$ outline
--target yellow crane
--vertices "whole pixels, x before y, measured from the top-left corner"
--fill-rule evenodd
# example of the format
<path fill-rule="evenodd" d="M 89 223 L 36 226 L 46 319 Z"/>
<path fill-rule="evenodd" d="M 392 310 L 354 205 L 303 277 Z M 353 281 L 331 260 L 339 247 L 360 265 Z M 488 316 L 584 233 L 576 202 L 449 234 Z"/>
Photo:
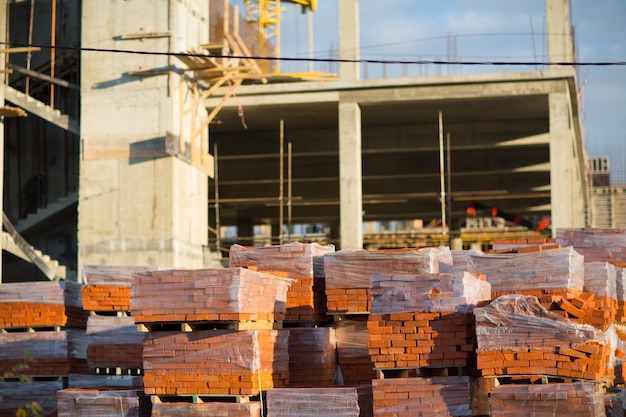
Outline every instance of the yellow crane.
<path fill-rule="evenodd" d="M 314 12 L 317 8 L 317 0 L 245 0 L 246 12 L 246 20 L 251 23 L 258 25 L 260 30 L 267 40 L 275 39 L 275 46 L 276 56 L 280 58 L 280 15 L 284 8 L 280 6 L 281 1 L 289 3 L 301 5 L 302 13 L 309 11 Z M 278 60 L 276 71 L 280 73 L 280 65 Z"/>

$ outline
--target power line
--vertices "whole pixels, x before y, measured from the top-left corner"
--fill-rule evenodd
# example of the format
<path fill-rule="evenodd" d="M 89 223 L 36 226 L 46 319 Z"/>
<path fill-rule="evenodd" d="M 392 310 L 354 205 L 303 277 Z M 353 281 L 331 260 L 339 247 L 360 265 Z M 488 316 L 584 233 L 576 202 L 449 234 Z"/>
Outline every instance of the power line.
<path fill-rule="evenodd" d="M 591 66 L 626 66 L 626 61 L 582 61 L 578 62 L 566 61 L 539 61 L 535 60 L 527 61 L 471 61 L 449 60 L 408 60 L 360 59 L 317 58 L 280 57 L 231 55 L 210 55 L 194 53 L 161 52 L 118 49 L 62 46 L 58 45 L 54 46 L 41 44 L 6 42 L 0 42 L 3 45 L 18 47 L 35 47 L 43 49 L 57 49 L 81 52 L 95 52 L 176 57 L 189 57 L 239 59 L 249 59 L 263 61 L 306 62 L 331 63 L 356 63 L 398 65 L 421 65 L 425 64 L 440 65 L 490 66 L 534 66 L 538 65 L 549 66 L 572 66 L 576 67 Z"/>

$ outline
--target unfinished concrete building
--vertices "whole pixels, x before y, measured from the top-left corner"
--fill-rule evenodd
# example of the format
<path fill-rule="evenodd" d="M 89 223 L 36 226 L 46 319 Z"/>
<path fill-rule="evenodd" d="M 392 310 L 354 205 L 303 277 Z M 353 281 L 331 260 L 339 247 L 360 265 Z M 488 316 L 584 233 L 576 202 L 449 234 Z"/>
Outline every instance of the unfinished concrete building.
<path fill-rule="evenodd" d="M 315 225 L 318 236 L 342 249 L 368 247 L 368 224 L 395 221 L 433 223 L 399 244 L 414 245 L 464 243 L 480 238 L 459 232 L 467 225 L 467 208 L 498 210 L 500 215 L 534 234 L 540 218 L 551 218 L 551 228 L 584 226 L 589 195 L 579 117 L 576 76 L 573 67 L 562 66 L 527 72 L 360 80 L 358 0 L 338 1 L 340 73 L 308 77 L 279 73 L 275 62 L 247 58 L 273 55 L 275 49 L 260 30 L 224 0 L 135 0 L 123 2 L 66 0 L 0 0 L 0 32 L 4 58 L 0 63 L 4 176 L 3 281 L 57 278 L 79 279 L 82 264 L 160 265 L 191 268 L 216 265 L 216 258 L 227 254 L 228 243 L 255 244 L 255 230 L 261 226 L 269 231 L 269 244 L 299 239 L 293 225 Z M 566 0 L 547 0 L 547 32 L 560 34 L 548 37 L 549 62 L 574 61 Z M 230 241 L 222 231 L 229 227 L 237 233 Z M 298 0 L 306 9 L 316 3 Z"/>

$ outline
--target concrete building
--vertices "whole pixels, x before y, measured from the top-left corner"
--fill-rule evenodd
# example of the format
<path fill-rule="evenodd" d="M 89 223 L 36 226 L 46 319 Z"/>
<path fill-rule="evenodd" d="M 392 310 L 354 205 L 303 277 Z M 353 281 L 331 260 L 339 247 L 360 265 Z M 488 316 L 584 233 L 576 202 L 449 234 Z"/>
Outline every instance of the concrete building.
<path fill-rule="evenodd" d="M 78 272 L 83 264 L 123 264 L 198 267 L 212 265 L 217 246 L 226 246 L 222 229 L 233 227 L 241 244 L 254 244 L 255 228 L 268 227 L 274 244 L 290 239 L 294 225 L 318 225 L 339 249 L 364 248 L 364 222 L 419 221 L 440 226 L 424 230 L 444 244 L 462 227 L 468 206 L 491 208 L 534 224 L 548 216 L 552 227 L 584 227 L 589 195 L 578 109 L 576 76 L 572 67 L 555 67 L 529 72 L 368 80 L 359 79 L 358 48 L 358 0 L 339 1 L 340 76 L 309 81 L 279 74 L 270 64 L 244 58 L 272 50 L 263 39 L 250 38 L 246 25 L 223 0 L 135 0 L 124 2 L 61 0 L 38 2 L 3 0 L 0 5 L 6 20 L 0 21 L 12 49 L 26 45 L 59 46 L 6 51 L 8 66 L 0 92 L 0 104 L 4 103 L 4 208 L 7 232 L 3 236 L 3 281 L 41 279 L 43 269 L 46 277 L 80 278 Z M 548 33 L 570 33 L 567 0 L 547 0 Z M 570 36 L 554 36 L 547 41 L 550 61 L 573 61 L 573 49 Z M 189 54 L 178 57 L 164 52 Z"/>

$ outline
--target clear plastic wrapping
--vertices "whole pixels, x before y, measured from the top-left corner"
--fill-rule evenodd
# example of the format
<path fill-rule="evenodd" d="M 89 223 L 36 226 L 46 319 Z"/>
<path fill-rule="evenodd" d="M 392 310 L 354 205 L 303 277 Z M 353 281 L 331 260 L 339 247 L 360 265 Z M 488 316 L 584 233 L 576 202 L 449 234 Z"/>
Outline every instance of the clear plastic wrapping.
<path fill-rule="evenodd" d="M 492 287 L 492 292 L 499 293 L 514 293 L 518 291 L 539 290 L 551 289 L 583 291 L 584 283 L 584 257 L 570 247 L 537 252 L 527 253 L 470 255 L 475 268 L 472 272 L 485 274 Z"/>
<path fill-rule="evenodd" d="M 477 304 L 491 299 L 491 284 L 477 278 L 469 272 L 457 272 L 453 273 L 408 275 L 378 275 L 370 276 L 371 302 L 371 314 L 386 314 L 406 312 L 466 312 L 470 310 Z"/>
<path fill-rule="evenodd" d="M 358 386 L 330 387 L 282 388 L 269 390 L 266 397 L 267 401 L 267 417 L 368 417 L 372 417 L 372 387 L 365 385 Z"/>
<path fill-rule="evenodd" d="M 480 250 L 451 250 L 451 254 L 453 261 L 453 268 L 455 272 L 460 271 L 474 271 L 475 269 L 472 259 L 472 256 L 477 256 L 484 255 L 484 252 Z"/>
<path fill-rule="evenodd" d="M 7 416 L 16 416 L 16 410 L 22 408 L 27 404 L 35 402 L 43 408 L 42 412 L 43 416 L 56 416 L 57 408 L 57 400 L 56 395 L 58 391 L 63 389 L 63 383 L 60 381 L 43 381 L 21 382 L 4 382 L 0 381 L 0 415 Z"/>
<path fill-rule="evenodd" d="M 492 389 L 490 401 L 491 407 L 491 416 L 538 417 L 559 417 L 563 416 L 576 417 L 592 417 L 605 416 L 603 392 L 600 385 L 590 382 L 575 382 L 571 383 L 540 384 L 534 385 L 521 384 L 501 385 Z"/>
<path fill-rule="evenodd" d="M 195 417 L 261 417 L 261 403 L 257 401 L 253 402 L 245 403 L 210 402 L 197 404 L 183 403 L 153 403 L 151 417 L 170 417 L 174 416 Z"/>
<path fill-rule="evenodd" d="M 624 404 L 626 396 L 626 390 L 623 388 L 619 388 L 615 387 L 607 389 L 604 395 L 604 404 L 606 415 L 606 417 L 624 417 Z"/>
<path fill-rule="evenodd" d="M 180 321 L 193 320 L 184 318 L 209 313 L 286 313 L 286 294 L 292 280 L 237 267 L 233 268 L 200 269 L 196 270 L 164 270 L 135 273 L 131 296 L 131 314 L 135 316 L 142 315 L 182 317 Z"/>
<path fill-rule="evenodd" d="M 130 288 L 133 281 L 133 274 L 136 273 L 165 269 L 164 267 L 146 266 L 114 265 L 84 265 L 82 272 L 82 280 L 85 285 L 108 285 L 121 286 Z"/>
<path fill-rule="evenodd" d="M 367 325 L 367 321 L 353 320 L 346 318 L 335 323 L 338 354 L 340 358 L 350 358 L 369 357 L 369 351 L 367 345 L 369 339 L 369 335 Z"/>
<path fill-rule="evenodd" d="M 584 291 L 593 293 L 597 297 L 609 298 L 617 300 L 617 292 L 616 269 L 613 265 L 606 262 L 586 262 L 584 265 Z"/>
<path fill-rule="evenodd" d="M 324 256 L 324 266 L 326 277 L 326 289 L 345 288 L 369 288 L 369 277 L 373 275 L 406 273 L 407 274 L 422 274 L 446 272 L 453 272 L 453 264 L 452 255 L 449 247 L 442 247 L 405 250 L 380 250 L 376 251 L 354 250 L 344 250 L 329 254 Z"/>
<path fill-rule="evenodd" d="M 88 317 L 86 333 L 88 345 L 93 345 L 104 344 L 109 345 L 142 344 L 144 333 L 138 331 L 135 323 L 133 317 L 99 316 L 94 315 Z"/>
<path fill-rule="evenodd" d="M 255 266 L 258 270 L 275 271 L 283 271 L 301 276 L 311 277 L 315 277 L 314 259 L 335 252 L 335 247 L 331 244 L 322 246 L 316 243 L 302 243 L 294 242 L 289 244 L 260 247 L 247 247 L 235 244 L 230 247 L 229 254 L 229 267 L 248 267 Z"/>
<path fill-rule="evenodd" d="M 290 379 L 289 383 L 291 387 L 317 385 L 323 386 L 331 384 L 335 376 L 337 365 L 337 345 L 335 333 L 335 329 L 331 327 L 320 327 L 316 328 L 289 328 L 289 367 Z"/>
<path fill-rule="evenodd" d="M 58 411 L 58 417 L 76 417 L 80 416 L 99 417 L 139 417 L 139 396 L 137 390 L 113 390 L 109 389 L 105 390 L 84 388 L 68 388 L 57 391 Z"/>
<path fill-rule="evenodd" d="M 618 302 L 626 302 L 626 288 L 625 283 L 626 279 L 625 268 L 620 267 L 616 267 L 616 298 Z"/>
<path fill-rule="evenodd" d="M 607 334 L 589 325 L 577 324 L 547 311 L 535 296 L 507 295 L 498 298 L 491 302 L 488 306 L 475 308 L 474 312 L 476 323 L 477 351 L 482 352 L 493 350 L 510 350 L 514 351 L 533 350 L 553 350 L 557 348 L 573 348 L 591 342 L 595 342 L 606 346 L 609 342 Z"/>
<path fill-rule="evenodd" d="M 626 228 L 558 228 L 556 231 L 556 242 L 564 246 L 572 246 L 585 257 L 585 262 L 599 261 L 604 262 L 626 262 Z"/>
<path fill-rule="evenodd" d="M 11 303 L 15 302 L 30 303 L 56 304 L 65 305 L 64 289 L 67 281 L 43 281 L 39 282 L 3 283 L 0 287 L 0 303 Z"/>

